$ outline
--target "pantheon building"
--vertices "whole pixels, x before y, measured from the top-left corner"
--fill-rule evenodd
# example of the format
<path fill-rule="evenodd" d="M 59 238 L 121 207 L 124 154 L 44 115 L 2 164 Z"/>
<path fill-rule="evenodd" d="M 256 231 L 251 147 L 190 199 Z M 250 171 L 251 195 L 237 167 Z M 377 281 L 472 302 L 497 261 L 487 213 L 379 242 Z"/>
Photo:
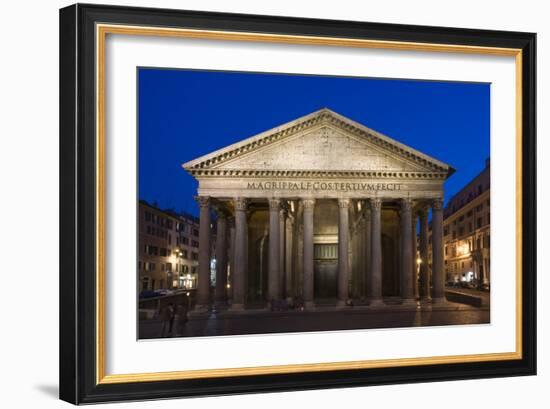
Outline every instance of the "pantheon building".
<path fill-rule="evenodd" d="M 454 171 L 453 167 L 328 109 L 322 109 L 183 164 L 183 168 L 198 181 L 197 199 L 200 205 L 199 260 L 197 310 L 207 310 L 212 304 L 229 305 L 229 311 L 241 311 L 253 305 L 273 305 L 283 300 L 298 302 L 306 309 L 313 309 L 321 303 L 346 310 L 355 299 L 376 308 L 391 308 L 389 304 L 414 305 L 419 301 L 445 302 L 445 279 L 443 249 L 443 183 Z M 210 257 L 216 258 L 216 278 L 214 300 L 210 296 Z M 212 212 L 217 214 L 215 255 L 211 254 Z M 429 211 L 431 214 L 431 240 L 427 239 Z"/>

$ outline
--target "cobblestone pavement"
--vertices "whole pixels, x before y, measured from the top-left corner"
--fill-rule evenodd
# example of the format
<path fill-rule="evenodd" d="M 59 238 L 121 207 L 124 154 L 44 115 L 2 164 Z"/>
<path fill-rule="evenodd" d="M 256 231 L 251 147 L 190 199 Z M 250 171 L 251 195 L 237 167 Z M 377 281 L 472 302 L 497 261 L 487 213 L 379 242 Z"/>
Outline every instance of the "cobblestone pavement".
<path fill-rule="evenodd" d="M 295 310 L 274 312 L 257 310 L 249 311 L 245 314 L 231 315 L 223 312 L 219 313 L 213 312 L 197 316 L 193 316 L 183 325 L 178 326 L 177 316 L 175 321 L 172 334 L 167 334 L 166 337 L 177 337 L 233 335 L 300 332 L 364 329 L 452 325 L 483 324 L 490 323 L 490 311 L 487 307 L 476 308 L 453 303 L 449 303 L 444 307 L 434 308 L 401 309 L 395 306 L 382 310 L 370 310 L 366 307 L 353 307 L 343 310 L 338 310 L 328 307 L 322 307 L 315 311 L 299 311 Z M 162 323 L 157 319 L 139 321 L 139 339 L 162 338 Z"/>
<path fill-rule="evenodd" d="M 487 308 L 490 304 L 490 292 L 486 291 L 476 290 L 478 289 L 460 288 L 447 288 L 450 290 L 457 292 L 464 293 L 470 295 L 481 297 L 482 301 L 482 306 L 487 306 Z"/>

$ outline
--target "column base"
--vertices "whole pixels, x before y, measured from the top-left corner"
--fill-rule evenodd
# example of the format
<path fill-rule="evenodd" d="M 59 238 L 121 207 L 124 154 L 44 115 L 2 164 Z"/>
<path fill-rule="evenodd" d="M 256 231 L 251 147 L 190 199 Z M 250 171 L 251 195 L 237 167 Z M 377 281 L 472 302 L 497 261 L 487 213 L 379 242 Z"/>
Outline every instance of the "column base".
<path fill-rule="evenodd" d="M 304 308 L 308 310 L 312 310 L 315 309 L 316 306 L 314 302 L 312 301 L 307 301 L 305 302 L 304 303 Z"/>
<path fill-rule="evenodd" d="M 386 306 L 386 305 L 383 300 L 384 299 L 378 298 L 380 299 L 370 299 L 368 307 L 371 308 L 385 308 Z"/>
<path fill-rule="evenodd" d="M 417 306 L 417 302 L 416 299 L 412 298 L 406 298 L 405 300 L 404 298 L 401 304 L 403 306 Z"/>
<path fill-rule="evenodd" d="M 214 307 L 219 310 L 219 309 L 223 309 L 227 308 L 228 304 L 226 300 L 218 300 L 214 302 Z"/>
<path fill-rule="evenodd" d="M 432 298 L 430 297 L 421 297 L 420 302 L 422 304 L 428 304 L 432 303 Z"/>
<path fill-rule="evenodd" d="M 207 304 L 196 304 L 194 310 L 192 311 L 197 312 L 208 312 L 210 306 Z"/>
<path fill-rule="evenodd" d="M 233 312 L 240 312 L 245 310 L 245 308 L 244 303 L 232 303 L 230 307 L 229 306 L 228 311 Z"/>
<path fill-rule="evenodd" d="M 442 304 L 447 303 L 446 297 L 442 296 L 444 297 L 433 297 L 432 300 L 432 304 Z"/>
<path fill-rule="evenodd" d="M 336 308 L 345 308 L 350 306 L 347 302 L 346 300 L 338 300 L 336 306 Z"/>

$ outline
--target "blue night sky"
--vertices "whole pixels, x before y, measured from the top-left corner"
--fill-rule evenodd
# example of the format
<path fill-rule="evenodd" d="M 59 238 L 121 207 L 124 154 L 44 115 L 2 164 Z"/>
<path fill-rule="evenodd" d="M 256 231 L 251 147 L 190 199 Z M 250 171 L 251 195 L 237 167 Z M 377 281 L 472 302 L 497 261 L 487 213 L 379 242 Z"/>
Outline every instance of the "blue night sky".
<path fill-rule="evenodd" d="M 490 152 L 490 84 L 297 75 L 180 70 L 140 68 L 138 72 L 139 134 L 139 198 L 166 208 L 198 214 L 198 208 L 193 199 L 198 183 L 180 167 L 182 163 L 325 107 L 453 166 L 457 170 L 445 184 L 446 202 L 483 169 Z"/>

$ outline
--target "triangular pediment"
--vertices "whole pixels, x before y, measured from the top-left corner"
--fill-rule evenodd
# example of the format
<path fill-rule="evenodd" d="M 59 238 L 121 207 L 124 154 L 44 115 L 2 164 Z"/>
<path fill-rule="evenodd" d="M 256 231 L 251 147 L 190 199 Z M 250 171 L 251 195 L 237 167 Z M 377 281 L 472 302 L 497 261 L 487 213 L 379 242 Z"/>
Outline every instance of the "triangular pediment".
<path fill-rule="evenodd" d="M 327 109 L 324 109 L 283 125 L 184 164 L 183 167 L 195 176 L 205 175 L 210 173 L 227 175 L 254 172 L 302 171 L 313 172 L 399 172 L 450 174 L 453 170 L 450 166 L 413 149 L 373 130 Z"/>

